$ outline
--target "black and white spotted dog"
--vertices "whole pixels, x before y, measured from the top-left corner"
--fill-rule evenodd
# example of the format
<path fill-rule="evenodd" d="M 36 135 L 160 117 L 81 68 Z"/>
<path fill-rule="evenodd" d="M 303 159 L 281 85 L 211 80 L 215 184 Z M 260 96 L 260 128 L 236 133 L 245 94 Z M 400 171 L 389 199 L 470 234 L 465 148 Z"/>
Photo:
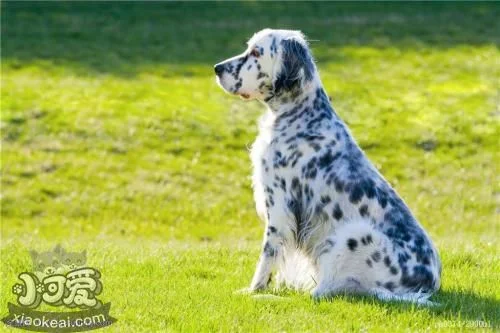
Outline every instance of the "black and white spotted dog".
<path fill-rule="evenodd" d="M 248 43 L 248 48 L 241 54 L 215 65 L 217 80 L 222 88 L 245 99 L 257 99 L 267 105 L 269 111 L 261 120 L 259 134 L 252 148 L 251 155 L 254 169 L 253 184 L 257 211 L 266 224 L 262 252 L 249 291 L 261 290 L 268 287 L 273 271 L 278 271 L 278 282 L 301 288 L 313 288 L 312 295 L 315 299 L 342 293 L 358 293 L 374 295 L 382 299 L 413 301 L 419 303 L 431 303 L 426 299 L 440 287 L 441 264 L 437 252 L 430 239 L 403 201 L 369 161 L 355 141 L 346 126 L 332 108 L 323 88 L 311 54 L 303 35 L 297 31 L 265 29 L 255 34 Z"/>

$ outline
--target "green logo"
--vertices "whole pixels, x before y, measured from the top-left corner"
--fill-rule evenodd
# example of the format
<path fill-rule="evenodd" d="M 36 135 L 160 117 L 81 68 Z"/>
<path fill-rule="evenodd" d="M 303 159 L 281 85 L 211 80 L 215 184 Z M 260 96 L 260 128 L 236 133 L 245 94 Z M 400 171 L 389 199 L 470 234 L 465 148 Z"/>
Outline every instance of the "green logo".
<path fill-rule="evenodd" d="M 103 290 L 103 286 L 100 280 L 101 274 L 97 269 L 90 267 L 86 264 L 86 251 L 80 252 L 68 252 L 58 244 L 53 250 L 44 252 L 30 251 L 33 264 L 33 272 L 23 272 L 18 275 L 20 282 L 13 285 L 12 291 L 17 297 L 17 305 L 8 303 L 9 315 L 1 320 L 7 325 L 27 330 L 45 332 L 74 332 L 90 330 L 108 326 L 117 320 L 109 316 L 110 303 L 104 304 L 97 298 Z M 34 311 L 43 303 L 53 307 L 64 307 L 81 311 L 50 312 Z"/>

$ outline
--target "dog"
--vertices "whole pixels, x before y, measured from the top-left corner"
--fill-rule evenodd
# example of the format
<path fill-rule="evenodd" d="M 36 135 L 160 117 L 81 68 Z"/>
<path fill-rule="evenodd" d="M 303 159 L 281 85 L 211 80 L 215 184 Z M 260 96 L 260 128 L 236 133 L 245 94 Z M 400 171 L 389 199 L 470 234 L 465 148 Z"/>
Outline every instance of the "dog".
<path fill-rule="evenodd" d="M 303 34 L 299 31 L 265 29 L 255 34 L 248 42 L 246 50 L 241 54 L 216 64 L 214 68 L 217 83 L 227 92 L 247 100 L 255 99 L 266 105 L 268 111 L 260 120 L 258 136 L 251 149 L 254 197 L 258 214 L 266 224 L 261 254 L 248 292 L 255 292 L 266 289 L 271 281 L 273 272 L 278 272 L 276 283 L 310 291 L 314 299 L 330 298 L 338 294 L 362 294 L 373 295 L 383 300 L 400 300 L 423 304 L 433 303 L 427 299 L 440 287 L 441 264 L 438 253 L 430 238 L 414 217 L 405 203 L 367 158 L 331 105 L 323 87 L 310 50 Z"/>

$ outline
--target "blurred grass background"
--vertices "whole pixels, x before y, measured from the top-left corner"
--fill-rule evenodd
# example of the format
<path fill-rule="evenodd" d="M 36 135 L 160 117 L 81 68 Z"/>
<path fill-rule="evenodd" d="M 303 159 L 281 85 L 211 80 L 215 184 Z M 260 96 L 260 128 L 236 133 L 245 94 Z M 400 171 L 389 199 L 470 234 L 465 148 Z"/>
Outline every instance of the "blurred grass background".
<path fill-rule="evenodd" d="M 29 261 L 26 248 L 50 249 L 56 242 L 94 250 L 94 261 L 102 268 L 122 320 L 139 330 L 141 321 L 127 304 L 130 300 L 116 294 L 120 278 L 131 277 L 129 291 L 143 292 L 138 283 L 152 278 L 142 270 L 166 275 L 158 279 L 171 286 L 162 297 L 165 306 L 177 305 L 175 312 L 162 317 L 171 329 L 216 329 L 223 321 L 225 329 L 260 329 L 255 323 L 270 307 L 254 308 L 238 299 L 224 299 L 235 308 L 231 314 L 218 304 L 220 295 L 248 283 L 256 260 L 262 225 L 255 215 L 249 176 L 251 172 L 248 150 L 257 132 L 256 120 L 264 108 L 256 102 L 246 103 L 223 93 L 214 82 L 212 65 L 243 50 L 250 35 L 265 27 L 302 30 L 308 37 L 327 91 L 336 109 L 373 162 L 396 188 L 436 242 L 444 258 L 443 299 L 453 303 L 444 317 L 481 318 L 498 324 L 499 287 L 490 288 L 500 280 L 499 249 L 500 186 L 499 182 L 500 88 L 500 3 L 246 3 L 6 2 L 1 3 L 1 99 L 2 263 L 2 298 L 10 298 L 10 283 Z M 419 317 L 414 328 L 426 328 L 436 314 L 378 308 L 361 311 L 357 304 L 339 300 L 345 309 L 335 316 L 350 315 L 358 328 L 369 313 L 397 312 L 406 328 L 413 315 Z M 190 294 L 193 287 L 212 303 L 217 316 L 189 322 L 204 305 Z M 303 317 L 320 320 L 318 330 L 329 328 L 330 309 L 317 313 L 313 306 Z M 134 306 L 160 313 L 162 308 L 136 296 Z M 282 318 L 276 318 L 274 329 L 293 330 L 300 329 Z M 294 306 L 309 304 L 306 296 L 295 296 L 302 302 L 284 307 L 289 314 Z M 165 268 L 155 255 L 181 263 Z M 374 321 L 374 328 L 384 327 L 384 315 Z M 227 252 L 238 248 L 238 256 Z M 153 331 L 164 326 L 150 326 Z"/>

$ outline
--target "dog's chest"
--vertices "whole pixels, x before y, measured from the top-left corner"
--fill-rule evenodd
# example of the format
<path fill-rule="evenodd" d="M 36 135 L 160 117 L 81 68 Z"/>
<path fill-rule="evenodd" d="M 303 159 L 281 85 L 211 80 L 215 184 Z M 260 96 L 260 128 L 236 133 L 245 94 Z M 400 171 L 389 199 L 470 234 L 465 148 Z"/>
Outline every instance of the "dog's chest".
<path fill-rule="evenodd" d="M 281 178 L 290 179 L 295 176 L 298 176 L 297 171 L 301 168 L 306 156 L 313 155 L 314 151 L 303 138 L 300 137 L 299 132 L 295 126 L 282 127 L 270 126 L 261 126 L 259 135 L 253 145 L 251 156 L 254 169 L 254 175 L 258 181 L 266 185 L 270 186 L 278 181 L 279 182 Z"/>
<path fill-rule="evenodd" d="M 261 123 L 259 134 L 252 148 L 253 177 L 254 194 L 259 215 L 264 216 L 270 206 L 280 207 L 290 210 L 287 204 L 300 197 L 305 210 L 313 210 L 323 220 L 327 219 L 335 222 L 343 218 L 371 217 L 379 221 L 384 213 L 373 194 L 376 189 L 367 189 L 365 196 L 361 184 L 379 185 L 380 179 L 365 161 L 362 154 L 356 149 L 347 132 L 333 122 L 322 120 L 314 130 L 306 130 L 308 122 L 304 121 L 285 126 L 279 126 L 270 118 Z"/>

